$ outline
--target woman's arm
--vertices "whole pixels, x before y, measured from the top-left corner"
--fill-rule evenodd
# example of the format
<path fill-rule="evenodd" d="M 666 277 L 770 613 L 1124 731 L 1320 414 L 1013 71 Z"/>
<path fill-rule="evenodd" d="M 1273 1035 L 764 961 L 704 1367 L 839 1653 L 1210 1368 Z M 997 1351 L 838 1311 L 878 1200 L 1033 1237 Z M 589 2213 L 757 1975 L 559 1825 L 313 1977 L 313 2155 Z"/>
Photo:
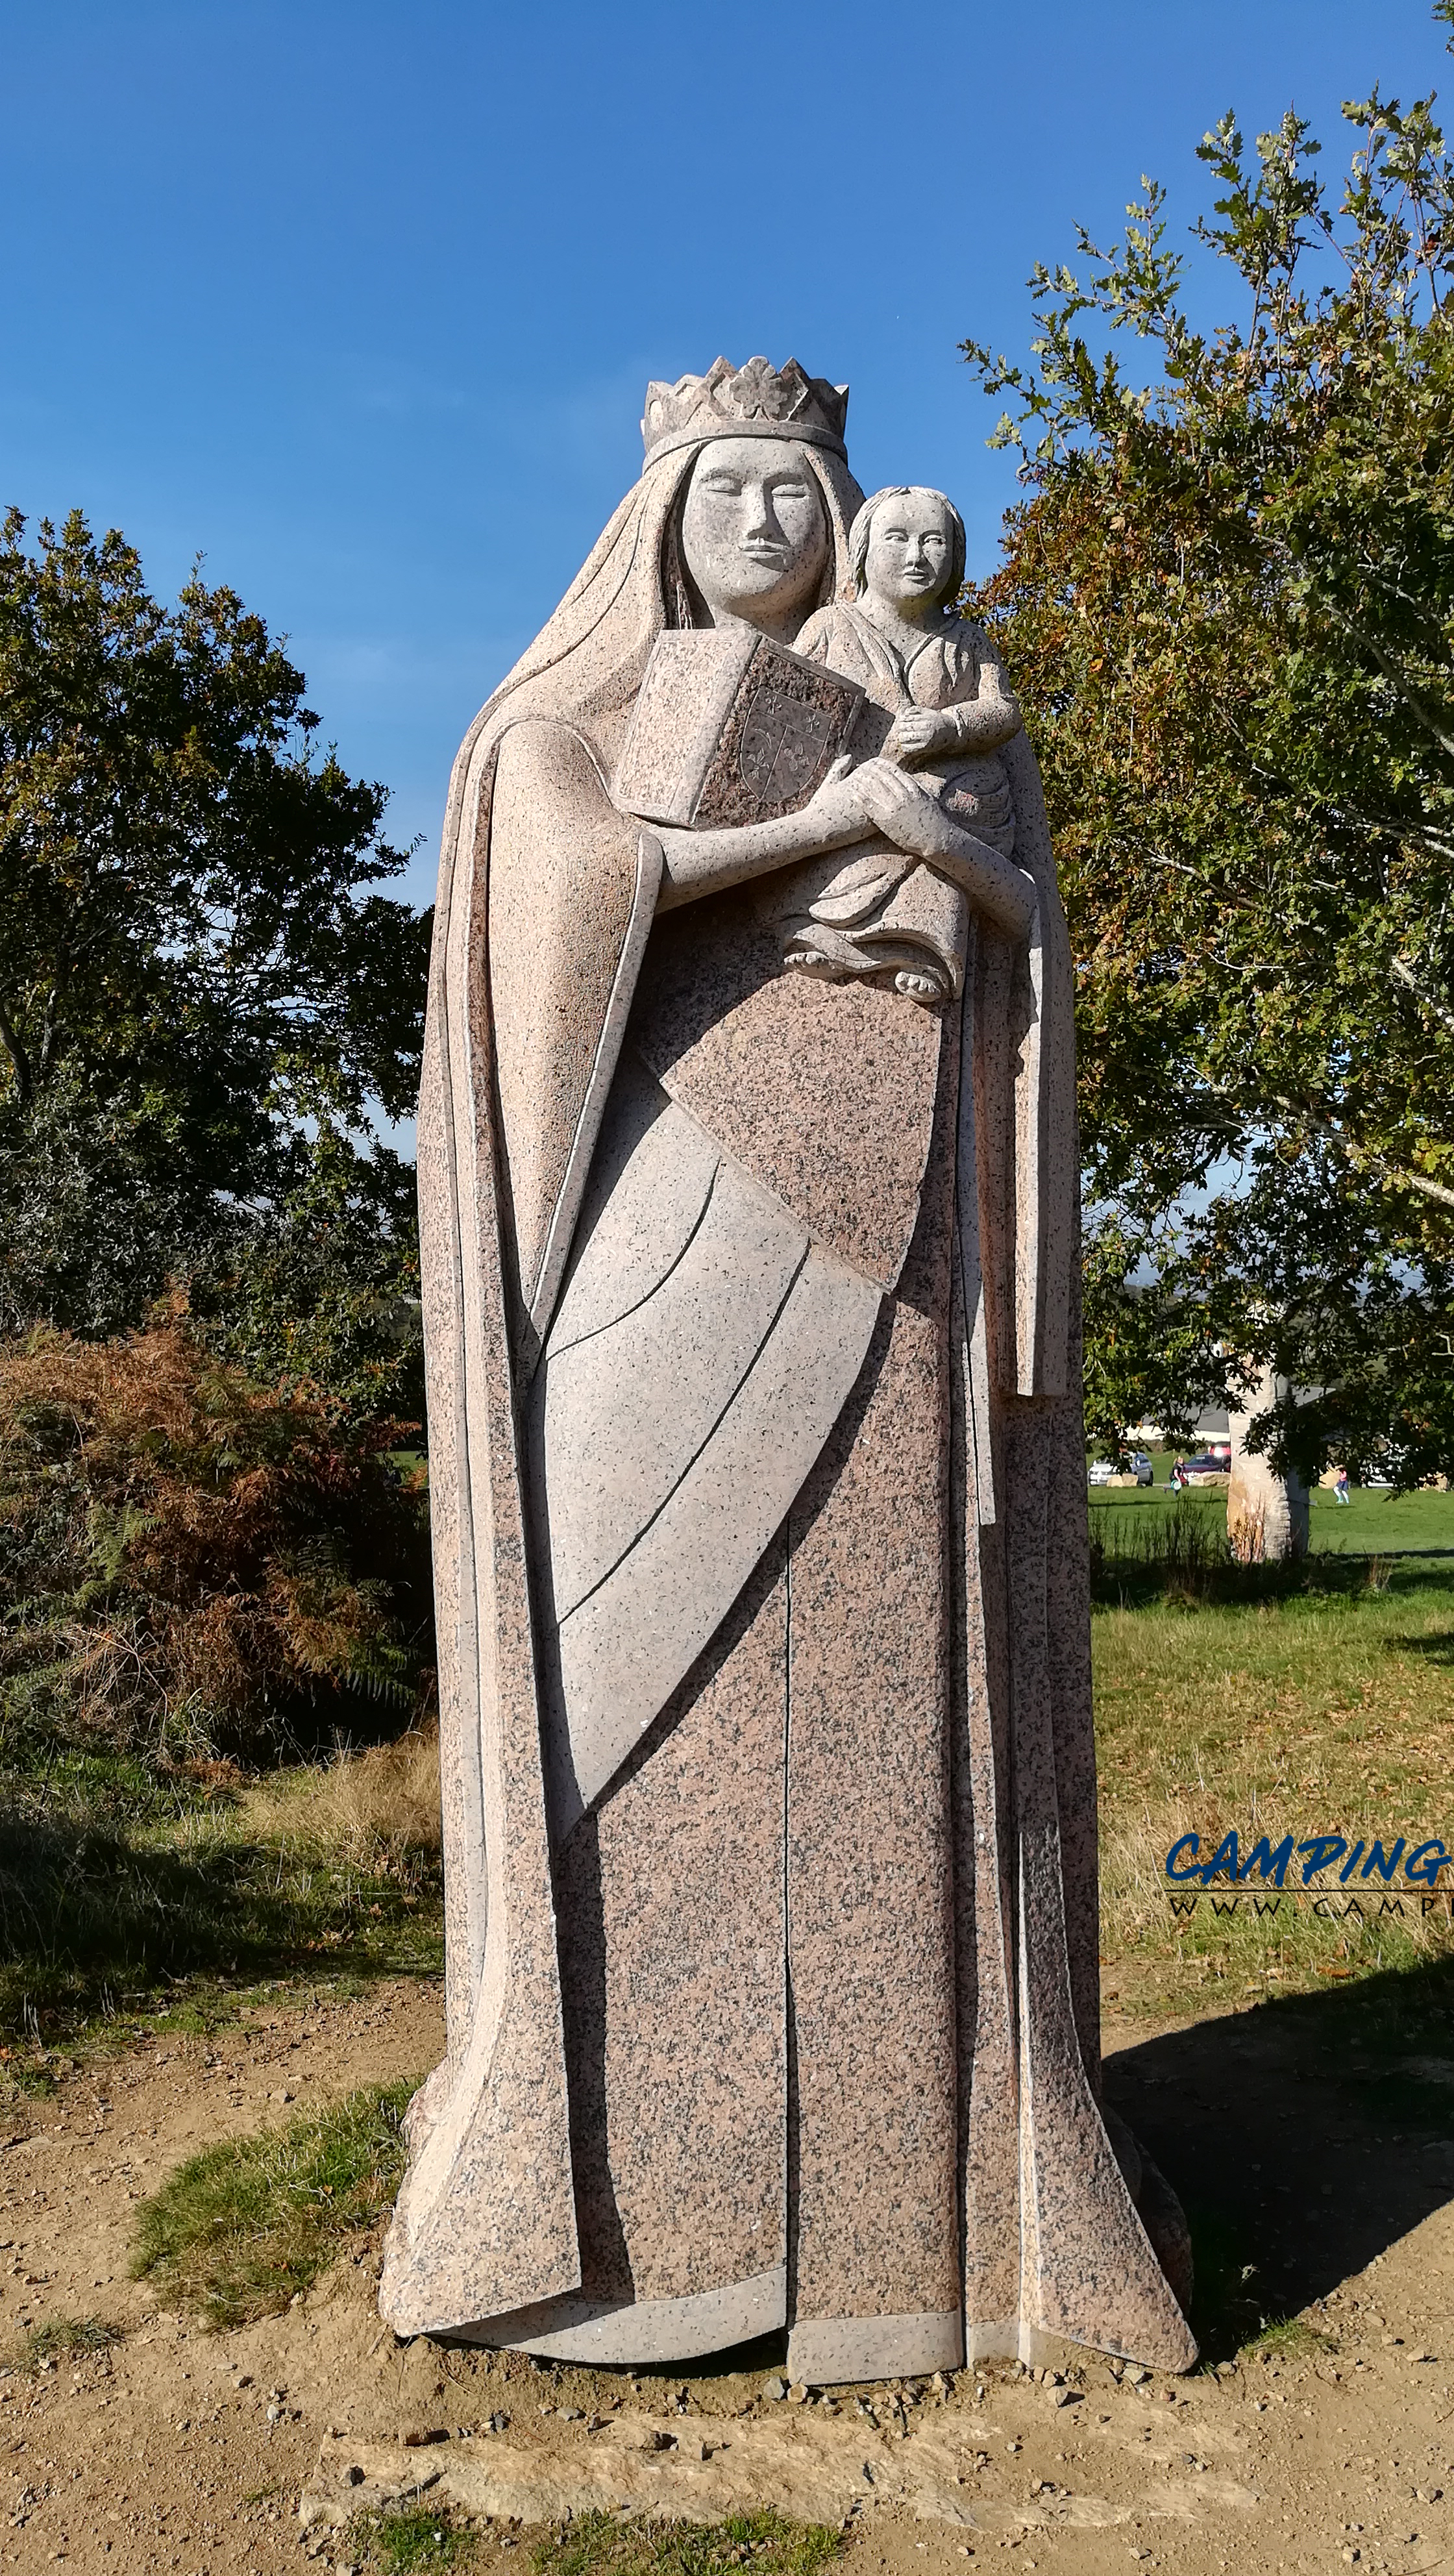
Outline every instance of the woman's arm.
<path fill-rule="evenodd" d="M 770 873 L 795 861 L 833 852 L 870 836 L 873 827 L 856 792 L 857 771 L 850 777 L 851 761 L 841 756 L 813 798 L 800 810 L 769 821 L 744 826 L 698 829 L 657 824 L 650 827 L 662 845 L 665 865 L 657 911 L 667 910 Z"/>
<path fill-rule="evenodd" d="M 1035 916 L 1034 882 L 1012 863 L 953 823 L 933 797 L 889 759 L 873 759 L 853 769 L 844 755 L 809 803 L 797 812 L 756 825 L 700 829 L 653 826 L 664 852 L 664 874 L 657 907 L 659 912 L 757 878 L 795 861 L 847 848 L 879 831 L 904 853 L 925 860 L 963 889 L 976 909 L 1012 939 L 1028 936 Z"/>
<path fill-rule="evenodd" d="M 977 911 L 1013 940 L 1027 937 L 1035 920 L 1036 898 L 1033 880 L 1020 868 L 952 822 L 936 799 L 891 760 L 880 758 L 862 764 L 853 774 L 854 793 L 879 829 L 900 849 L 915 854 L 963 889 Z"/>

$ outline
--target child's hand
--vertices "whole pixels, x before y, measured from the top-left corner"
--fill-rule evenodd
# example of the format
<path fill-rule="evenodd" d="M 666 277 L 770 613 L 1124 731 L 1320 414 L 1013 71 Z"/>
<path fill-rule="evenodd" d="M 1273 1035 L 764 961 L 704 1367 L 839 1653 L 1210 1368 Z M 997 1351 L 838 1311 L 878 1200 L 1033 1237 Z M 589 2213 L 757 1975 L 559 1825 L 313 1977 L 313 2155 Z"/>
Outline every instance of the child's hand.
<path fill-rule="evenodd" d="M 881 757 L 907 764 L 920 762 L 938 752 L 955 748 L 959 737 L 953 719 L 936 710 L 907 707 L 899 711 L 883 746 Z"/>

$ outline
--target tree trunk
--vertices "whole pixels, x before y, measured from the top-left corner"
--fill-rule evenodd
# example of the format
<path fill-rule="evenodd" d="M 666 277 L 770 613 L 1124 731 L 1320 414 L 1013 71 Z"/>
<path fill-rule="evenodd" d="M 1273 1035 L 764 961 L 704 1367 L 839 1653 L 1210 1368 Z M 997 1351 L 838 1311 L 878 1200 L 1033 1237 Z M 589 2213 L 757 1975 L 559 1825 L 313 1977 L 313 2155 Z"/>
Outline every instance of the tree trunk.
<path fill-rule="evenodd" d="M 1231 1470 L 1227 1506 L 1228 1535 L 1234 1555 L 1243 1563 L 1280 1562 L 1305 1556 L 1309 1543 L 1309 1495 L 1306 1487 L 1295 1473 L 1279 1477 L 1263 1454 L 1247 1448 L 1249 1428 L 1289 1396 L 1288 1382 L 1264 1370 L 1244 1412 L 1230 1413 Z"/>

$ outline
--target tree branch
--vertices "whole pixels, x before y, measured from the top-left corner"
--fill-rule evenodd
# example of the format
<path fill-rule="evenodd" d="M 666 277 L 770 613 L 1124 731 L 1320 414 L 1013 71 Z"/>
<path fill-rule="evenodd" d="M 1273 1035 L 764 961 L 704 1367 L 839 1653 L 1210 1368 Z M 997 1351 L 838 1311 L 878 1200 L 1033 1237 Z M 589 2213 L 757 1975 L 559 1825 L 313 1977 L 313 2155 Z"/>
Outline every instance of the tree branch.
<path fill-rule="evenodd" d="M 28 1055 L 10 1019 L 3 1002 L 0 1002 L 0 1040 L 10 1058 L 14 1070 L 18 1093 L 22 1105 L 28 1108 L 32 1103 L 34 1095 L 34 1083 Z"/>
<path fill-rule="evenodd" d="M 1320 605 L 1374 661 L 1384 676 L 1402 697 L 1417 719 L 1448 757 L 1454 760 L 1454 737 L 1447 732 L 1417 691 L 1402 666 L 1376 639 L 1360 626 L 1331 598 L 1317 591 L 1312 573 L 1297 558 L 1290 558 L 1314 591 Z"/>
<path fill-rule="evenodd" d="M 1312 1103 L 1294 1101 L 1282 1095 L 1275 1095 L 1276 1105 L 1294 1117 L 1305 1119 L 1327 1138 L 1357 1170 L 1366 1171 L 1392 1185 L 1424 1196 L 1454 1211 L 1454 1190 L 1406 1167 L 1390 1162 L 1387 1158 L 1350 1138 L 1331 1114 Z"/>
<path fill-rule="evenodd" d="M 1454 1010 L 1432 994 L 1419 982 L 1405 959 L 1396 957 L 1391 963 L 1391 972 L 1432 1014 L 1448 1028 L 1454 1029 Z"/>
<path fill-rule="evenodd" d="M 39 1081 L 44 1084 L 50 1071 L 56 1040 L 60 986 L 58 980 L 52 986 L 48 995 L 44 1015 L 39 1060 Z"/>

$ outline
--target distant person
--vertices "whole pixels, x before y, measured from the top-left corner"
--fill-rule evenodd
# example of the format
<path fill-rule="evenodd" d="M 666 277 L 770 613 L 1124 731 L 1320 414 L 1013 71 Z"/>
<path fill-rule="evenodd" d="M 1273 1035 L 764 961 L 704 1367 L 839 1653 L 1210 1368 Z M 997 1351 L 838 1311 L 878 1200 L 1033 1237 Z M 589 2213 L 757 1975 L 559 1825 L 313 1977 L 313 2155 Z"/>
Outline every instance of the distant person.
<path fill-rule="evenodd" d="M 1178 1456 L 1174 1461 L 1169 1480 L 1170 1488 L 1177 1493 L 1186 1489 L 1188 1481 L 1183 1460 Z"/>
<path fill-rule="evenodd" d="M 1340 1465 L 1337 1471 L 1334 1486 L 1334 1498 L 1336 1504 L 1346 1505 L 1351 1503 L 1348 1472 L 1345 1465 Z"/>

